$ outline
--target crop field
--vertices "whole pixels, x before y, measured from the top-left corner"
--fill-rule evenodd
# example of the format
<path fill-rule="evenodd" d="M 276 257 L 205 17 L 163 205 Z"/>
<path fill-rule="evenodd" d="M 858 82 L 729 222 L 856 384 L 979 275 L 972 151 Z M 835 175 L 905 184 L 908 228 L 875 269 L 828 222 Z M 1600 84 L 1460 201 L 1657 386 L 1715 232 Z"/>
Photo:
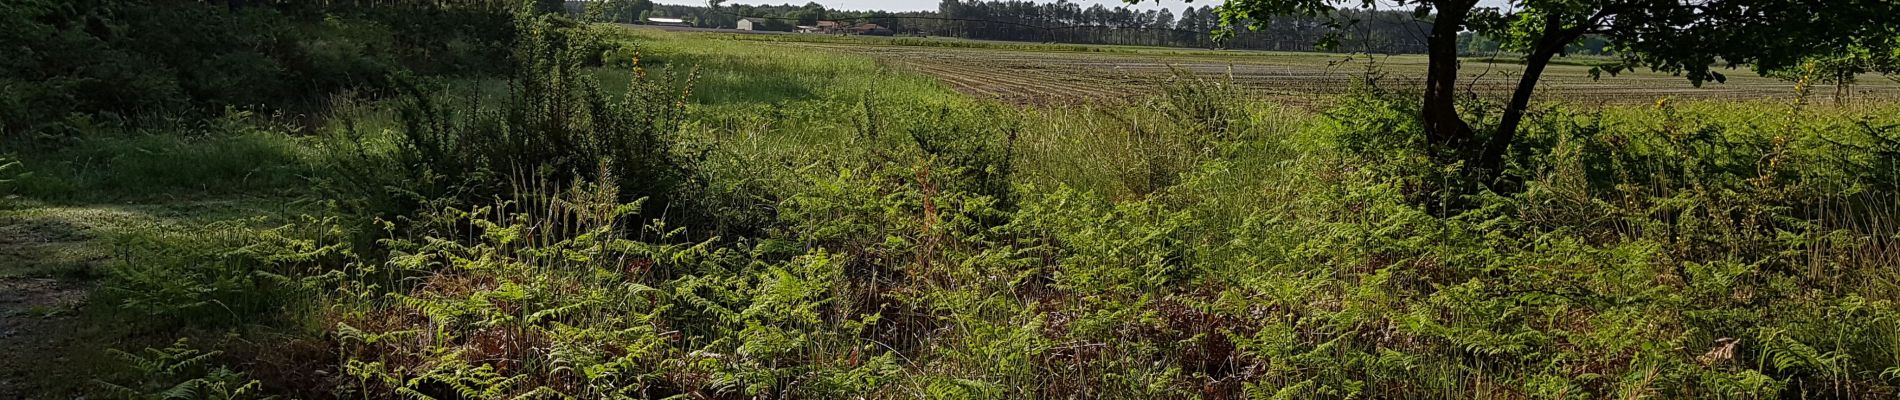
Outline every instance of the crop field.
<path fill-rule="evenodd" d="M 888 64 L 928 74 L 964 93 L 1016 103 L 1034 104 L 1112 101 L 1133 98 L 1180 71 L 1203 77 L 1229 78 L 1267 98 L 1306 105 L 1349 90 L 1354 81 L 1377 75 L 1386 85 L 1420 85 L 1427 61 L 1422 55 L 1364 55 L 1239 51 L 1192 51 L 1122 47 L 1093 52 L 1027 49 L 906 45 L 891 41 L 853 43 L 780 41 L 780 45 L 834 52 L 869 55 Z M 1547 68 L 1537 95 L 1544 100 L 1560 100 L 1579 105 L 1647 103 L 1660 99 L 1761 100 L 1789 99 L 1794 96 L 1793 82 L 1740 69 L 1725 72 L 1727 82 L 1709 82 L 1700 87 L 1677 75 L 1641 70 L 1593 79 L 1589 73 L 1591 60 L 1560 62 Z M 1460 88 L 1480 97 L 1504 98 L 1518 81 L 1521 65 L 1481 58 L 1467 58 Z M 1881 102 L 1900 99 L 1900 85 L 1884 77 L 1868 76 L 1847 87 L 1842 97 L 1852 102 Z M 1830 84 L 1814 89 L 1816 95 L 1832 99 L 1837 88 Z"/>

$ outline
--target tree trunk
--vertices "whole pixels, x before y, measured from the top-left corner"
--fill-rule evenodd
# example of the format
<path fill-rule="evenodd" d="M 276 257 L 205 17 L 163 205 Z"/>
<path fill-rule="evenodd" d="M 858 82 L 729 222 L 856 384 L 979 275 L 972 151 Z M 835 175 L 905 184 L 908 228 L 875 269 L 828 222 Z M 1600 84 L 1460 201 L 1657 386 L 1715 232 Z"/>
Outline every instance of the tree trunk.
<path fill-rule="evenodd" d="M 1528 105 L 1538 80 L 1555 52 L 1538 49 L 1526 59 L 1526 66 L 1519 83 L 1516 87 L 1496 130 L 1486 147 L 1477 167 L 1482 170 L 1487 181 L 1498 176 L 1501 172 L 1503 156 L 1514 139 L 1524 117 L 1528 110 Z"/>
<path fill-rule="evenodd" d="M 1518 130 L 1528 110 L 1528 104 L 1542 74 L 1554 56 L 1579 34 L 1571 32 L 1563 32 L 1559 21 L 1553 19 L 1548 22 L 1543 36 L 1526 60 L 1526 67 L 1496 130 L 1485 147 L 1475 167 L 1480 169 L 1486 182 L 1494 181 L 1502 173 L 1504 156 L 1515 139 Z"/>
<path fill-rule="evenodd" d="M 1456 87 L 1459 65 L 1457 45 L 1458 34 L 1463 28 L 1464 20 L 1470 9 L 1470 5 L 1456 4 L 1448 5 L 1440 4 L 1428 42 L 1428 68 L 1422 106 L 1422 121 L 1430 151 L 1436 156 L 1451 156 L 1455 158 L 1466 151 L 1473 135 L 1470 127 L 1458 114 L 1456 108 Z M 1454 154 L 1438 154 L 1442 150 L 1449 150 Z"/>

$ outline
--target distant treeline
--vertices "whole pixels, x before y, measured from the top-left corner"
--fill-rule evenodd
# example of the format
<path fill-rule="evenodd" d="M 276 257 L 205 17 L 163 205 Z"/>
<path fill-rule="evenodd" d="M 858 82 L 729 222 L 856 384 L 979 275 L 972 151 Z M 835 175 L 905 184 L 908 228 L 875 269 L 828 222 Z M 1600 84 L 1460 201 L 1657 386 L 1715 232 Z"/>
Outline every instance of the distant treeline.
<path fill-rule="evenodd" d="M 936 11 L 903 12 L 834 10 L 815 3 L 800 5 L 725 5 L 715 9 L 702 6 L 654 5 L 646 16 L 682 18 L 701 28 L 733 28 L 741 18 L 755 18 L 761 22 L 759 29 L 788 31 L 824 20 L 881 25 L 903 35 L 953 37 L 975 39 L 1046 42 L 1300 51 L 1322 50 L 1317 44 L 1329 34 L 1336 34 L 1338 44 L 1330 49 L 1336 51 L 1384 53 L 1423 53 L 1431 22 L 1414 17 L 1409 11 L 1388 11 L 1344 10 L 1334 17 L 1343 24 L 1340 28 L 1329 27 L 1327 17 L 1276 17 L 1257 30 L 1235 29 L 1235 35 L 1217 40 L 1211 33 L 1224 27 L 1211 6 L 1189 7 L 1177 14 L 1172 9 L 1144 10 L 1125 7 L 1085 6 L 1069 2 L 1043 3 L 1028 1 L 975 1 L 943 0 Z"/>
<path fill-rule="evenodd" d="M 1470 32 L 1460 33 L 1458 46 L 1460 53 L 1464 55 L 1481 56 L 1497 55 L 1508 52 L 1502 49 L 1501 43 L 1493 39 Z M 1586 35 L 1574 43 L 1568 46 L 1563 54 L 1570 55 L 1603 55 L 1610 54 L 1609 44 L 1606 38 L 1598 35 Z"/>

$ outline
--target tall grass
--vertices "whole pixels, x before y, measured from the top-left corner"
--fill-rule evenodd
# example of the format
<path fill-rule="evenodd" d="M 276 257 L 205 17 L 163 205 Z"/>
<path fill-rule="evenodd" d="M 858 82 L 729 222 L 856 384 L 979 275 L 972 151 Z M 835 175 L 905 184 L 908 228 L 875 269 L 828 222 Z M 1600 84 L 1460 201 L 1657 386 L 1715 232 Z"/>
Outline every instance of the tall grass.
<path fill-rule="evenodd" d="M 7 152 L 33 173 L 9 181 L 8 194 L 55 202 L 135 201 L 166 198 L 243 195 L 281 196 L 305 186 L 315 172 L 317 163 L 309 139 L 285 136 L 280 129 L 258 122 L 264 119 L 249 112 L 232 111 L 221 117 L 199 123 L 157 128 L 130 128 L 113 125 L 98 125 L 60 143 L 19 143 Z"/>

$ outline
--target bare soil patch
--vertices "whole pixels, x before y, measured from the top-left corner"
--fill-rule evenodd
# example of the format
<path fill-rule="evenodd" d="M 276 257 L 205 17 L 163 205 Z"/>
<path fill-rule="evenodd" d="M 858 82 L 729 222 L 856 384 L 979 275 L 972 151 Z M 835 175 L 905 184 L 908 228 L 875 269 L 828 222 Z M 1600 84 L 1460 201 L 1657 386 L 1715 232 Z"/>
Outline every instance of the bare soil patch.
<path fill-rule="evenodd" d="M 73 398 L 81 394 L 81 383 L 89 379 L 78 358 L 95 355 L 97 344 L 85 343 L 93 328 L 86 326 L 76 314 L 86 299 L 87 288 L 81 284 L 48 278 L 0 278 L 0 398 L 16 399 L 51 398 Z"/>
<path fill-rule="evenodd" d="M 1022 50 L 815 43 L 783 43 L 827 51 L 861 54 L 938 78 L 952 88 L 968 94 L 1023 104 L 1048 104 L 1122 101 L 1155 89 L 1155 84 L 1175 74 L 1227 79 L 1278 101 L 1300 104 L 1322 103 L 1329 96 L 1345 93 L 1372 73 L 1390 90 L 1420 87 L 1426 66 L 1423 55 L 1353 56 L 1342 54 L 1250 52 L 1173 54 L 1161 52 L 1101 53 L 1046 52 Z M 1762 77 L 1748 70 L 1725 71 L 1727 82 L 1708 82 L 1699 87 L 1679 76 L 1640 70 L 1592 78 L 1588 65 L 1554 64 L 1547 69 L 1538 89 L 1538 98 L 1582 105 L 1650 103 L 1662 98 L 1705 100 L 1787 100 L 1796 95 L 1791 81 Z M 1461 72 L 1465 77 L 1459 88 L 1473 95 L 1502 99 L 1517 85 L 1523 65 L 1468 58 Z M 1900 84 L 1879 78 L 1869 78 L 1845 89 L 1844 98 L 1851 102 L 1890 101 L 1900 98 Z M 1811 98 L 1832 99 L 1836 87 L 1814 87 Z"/>

